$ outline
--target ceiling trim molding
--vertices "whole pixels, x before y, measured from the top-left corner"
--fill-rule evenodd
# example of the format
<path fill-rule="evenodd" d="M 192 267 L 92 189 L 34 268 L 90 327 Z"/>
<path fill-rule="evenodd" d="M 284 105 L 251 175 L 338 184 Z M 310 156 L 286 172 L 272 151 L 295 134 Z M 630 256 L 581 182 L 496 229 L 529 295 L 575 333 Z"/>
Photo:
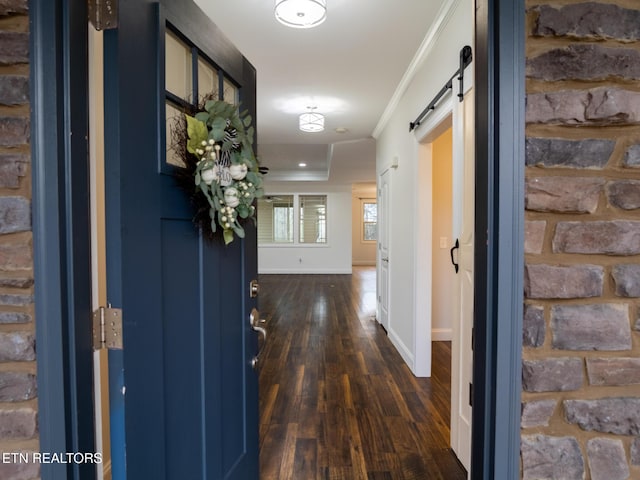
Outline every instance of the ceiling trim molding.
<path fill-rule="evenodd" d="M 327 154 L 327 159 L 326 180 L 329 180 L 331 175 L 331 168 L 332 162 L 334 155 L 334 144 L 329 144 Z"/>
<path fill-rule="evenodd" d="M 372 134 L 373 137 L 377 139 L 382 132 L 398 105 L 403 95 L 416 74 L 419 68 L 434 48 L 437 41 L 443 30 L 448 23 L 460 1 L 461 0 L 448 0 L 443 4 L 426 36 L 413 58 L 390 100 Z"/>

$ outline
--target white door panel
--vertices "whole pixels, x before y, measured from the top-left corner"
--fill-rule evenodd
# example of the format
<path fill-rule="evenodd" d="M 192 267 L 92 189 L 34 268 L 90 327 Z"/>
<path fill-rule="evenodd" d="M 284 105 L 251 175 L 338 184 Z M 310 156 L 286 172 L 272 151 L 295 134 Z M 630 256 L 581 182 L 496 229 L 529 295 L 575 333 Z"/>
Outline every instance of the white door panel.
<path fill-rule="evenodd" d="M 474 169 L 475 165 L 474 146 L 474 105 L 473 90 L 469 90 L 464 97 L 464 101 L 457 104 L 454 108 L 453 116 L 454 132 L 454 218 L 453 235 L 460 240 L 457 255 L 459 268 L 456 297 L 457 319 L 454 323 L 452 347 L 452 381 L 451 444 L 462 464 L 470 473 L 472 409 L 469 403 L 472 378 L 472 339 L 474 292 L 474 206 L 475 184 Z"/>
<path fill-rule="evenodd" d="M 389 320 L 388 316 L 389 306 L 389 226 L 389 208 L 390 170 L 387 170 L 380 175 L 378 189 L 379 236 L 378 261 L 379 282 L 378 301 L 379 322 L 388 332 L 389 326 Z"/>

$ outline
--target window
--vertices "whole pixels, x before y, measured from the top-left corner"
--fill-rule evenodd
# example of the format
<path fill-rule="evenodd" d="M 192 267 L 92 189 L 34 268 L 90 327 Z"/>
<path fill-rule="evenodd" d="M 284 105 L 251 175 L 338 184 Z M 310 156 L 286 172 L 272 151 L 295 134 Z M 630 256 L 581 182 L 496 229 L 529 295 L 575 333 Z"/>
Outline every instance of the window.
<path fill-rule="evenodd" d="M 219 72 L 202 57 L 198 56 L 198 66 L 197 70 L 198 74 L 198 98 L 200 99 L 209 96 L 216 98 L 218 97 Z"/>
<path fill-rule="evenodd" d="M 239 105 L 240 95 L 240 90 L 222 71 L 217 68 L 191 44 L 167 28 L 165 35 L 165 103 L 166 125 L 165 141 L 166 145 L 166 163 L 173 166 L 184 167 L 183 160 L 175 148 L 178 143 L 174 136 L 174 124 L 184 121 L 183 113 L 187 112 L 191 114 L 208 98 L 219 99 L 235 105 Z"/>
<path fill-rule="evenodd" d="M 363 200 L 362 203 L 362 223 L 363 227 L 362 229 L 363 235 L 362 240 L 366 242 L 371 241 L 375 242 L 377 238 L 377 204 L 375 200 Z"/>
<path fill-rule="evenodd" d="M 293 195 L 281 195 L 277 196 L 267 196 L 258 199 L 258 241 L 260 244 L 269 243 L 293 243 L 294 235 L 293 229 L 294 221 L 294 216 Z"/>
<path fill-rule="evenodd" d="M 258 213 L 258 245 L 274 245 L 281 244 L 296 245 L 327 244 L 327 195 L 310 195 L 288 194 L 267 196 L 258 199 L 257 205 Z"/>
<path fill-rule="evenodd" d="M 300 206 L 299 210 L 300 228 L 299 239 L 300 243 L 327 243 L 326 228 L 326 195 L 318 195 L 314 196 L 300 196 Z"/>

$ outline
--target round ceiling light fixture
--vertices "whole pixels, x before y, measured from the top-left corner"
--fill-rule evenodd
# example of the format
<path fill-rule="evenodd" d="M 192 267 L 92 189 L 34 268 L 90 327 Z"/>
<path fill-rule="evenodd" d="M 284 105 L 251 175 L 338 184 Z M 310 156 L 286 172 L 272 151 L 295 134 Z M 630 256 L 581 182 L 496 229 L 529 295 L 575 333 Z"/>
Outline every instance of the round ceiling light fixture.
<path fill-rule="evenodd" d="M 294 28 L 312 28 L 324 22 L 326 18 L 326 0 L 275 0 L 275 15 L 277 20 L 284 25 Z"/>
<path fill-rule="evenodd" d="M 324 131 L 324 125 L 325 117 L 321 114 L 312 111 L 317 107 L 307 107 L 310 111 L 299 116 L 299 129 L 304 132 L 316 133 Z"/>

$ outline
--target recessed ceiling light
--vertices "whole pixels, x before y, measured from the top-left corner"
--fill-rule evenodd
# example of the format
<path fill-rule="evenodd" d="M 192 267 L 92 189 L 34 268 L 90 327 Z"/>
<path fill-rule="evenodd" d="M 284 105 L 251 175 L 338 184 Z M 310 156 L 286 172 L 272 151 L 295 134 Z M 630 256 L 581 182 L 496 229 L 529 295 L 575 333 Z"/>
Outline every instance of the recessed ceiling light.
<path fill-rule="evenodd" d="M 308 164 L 302 162 L 298 164 L 300 168 L 301 167 L 306 167 L 307 165 Z"/>
<path fill-rule="evenodd" d="M 344 133 L 348 132 L 348 129 L 344 127 L 339 127 L 335 129 L 335 132 L 340 134 L 344 134 Z"/>

